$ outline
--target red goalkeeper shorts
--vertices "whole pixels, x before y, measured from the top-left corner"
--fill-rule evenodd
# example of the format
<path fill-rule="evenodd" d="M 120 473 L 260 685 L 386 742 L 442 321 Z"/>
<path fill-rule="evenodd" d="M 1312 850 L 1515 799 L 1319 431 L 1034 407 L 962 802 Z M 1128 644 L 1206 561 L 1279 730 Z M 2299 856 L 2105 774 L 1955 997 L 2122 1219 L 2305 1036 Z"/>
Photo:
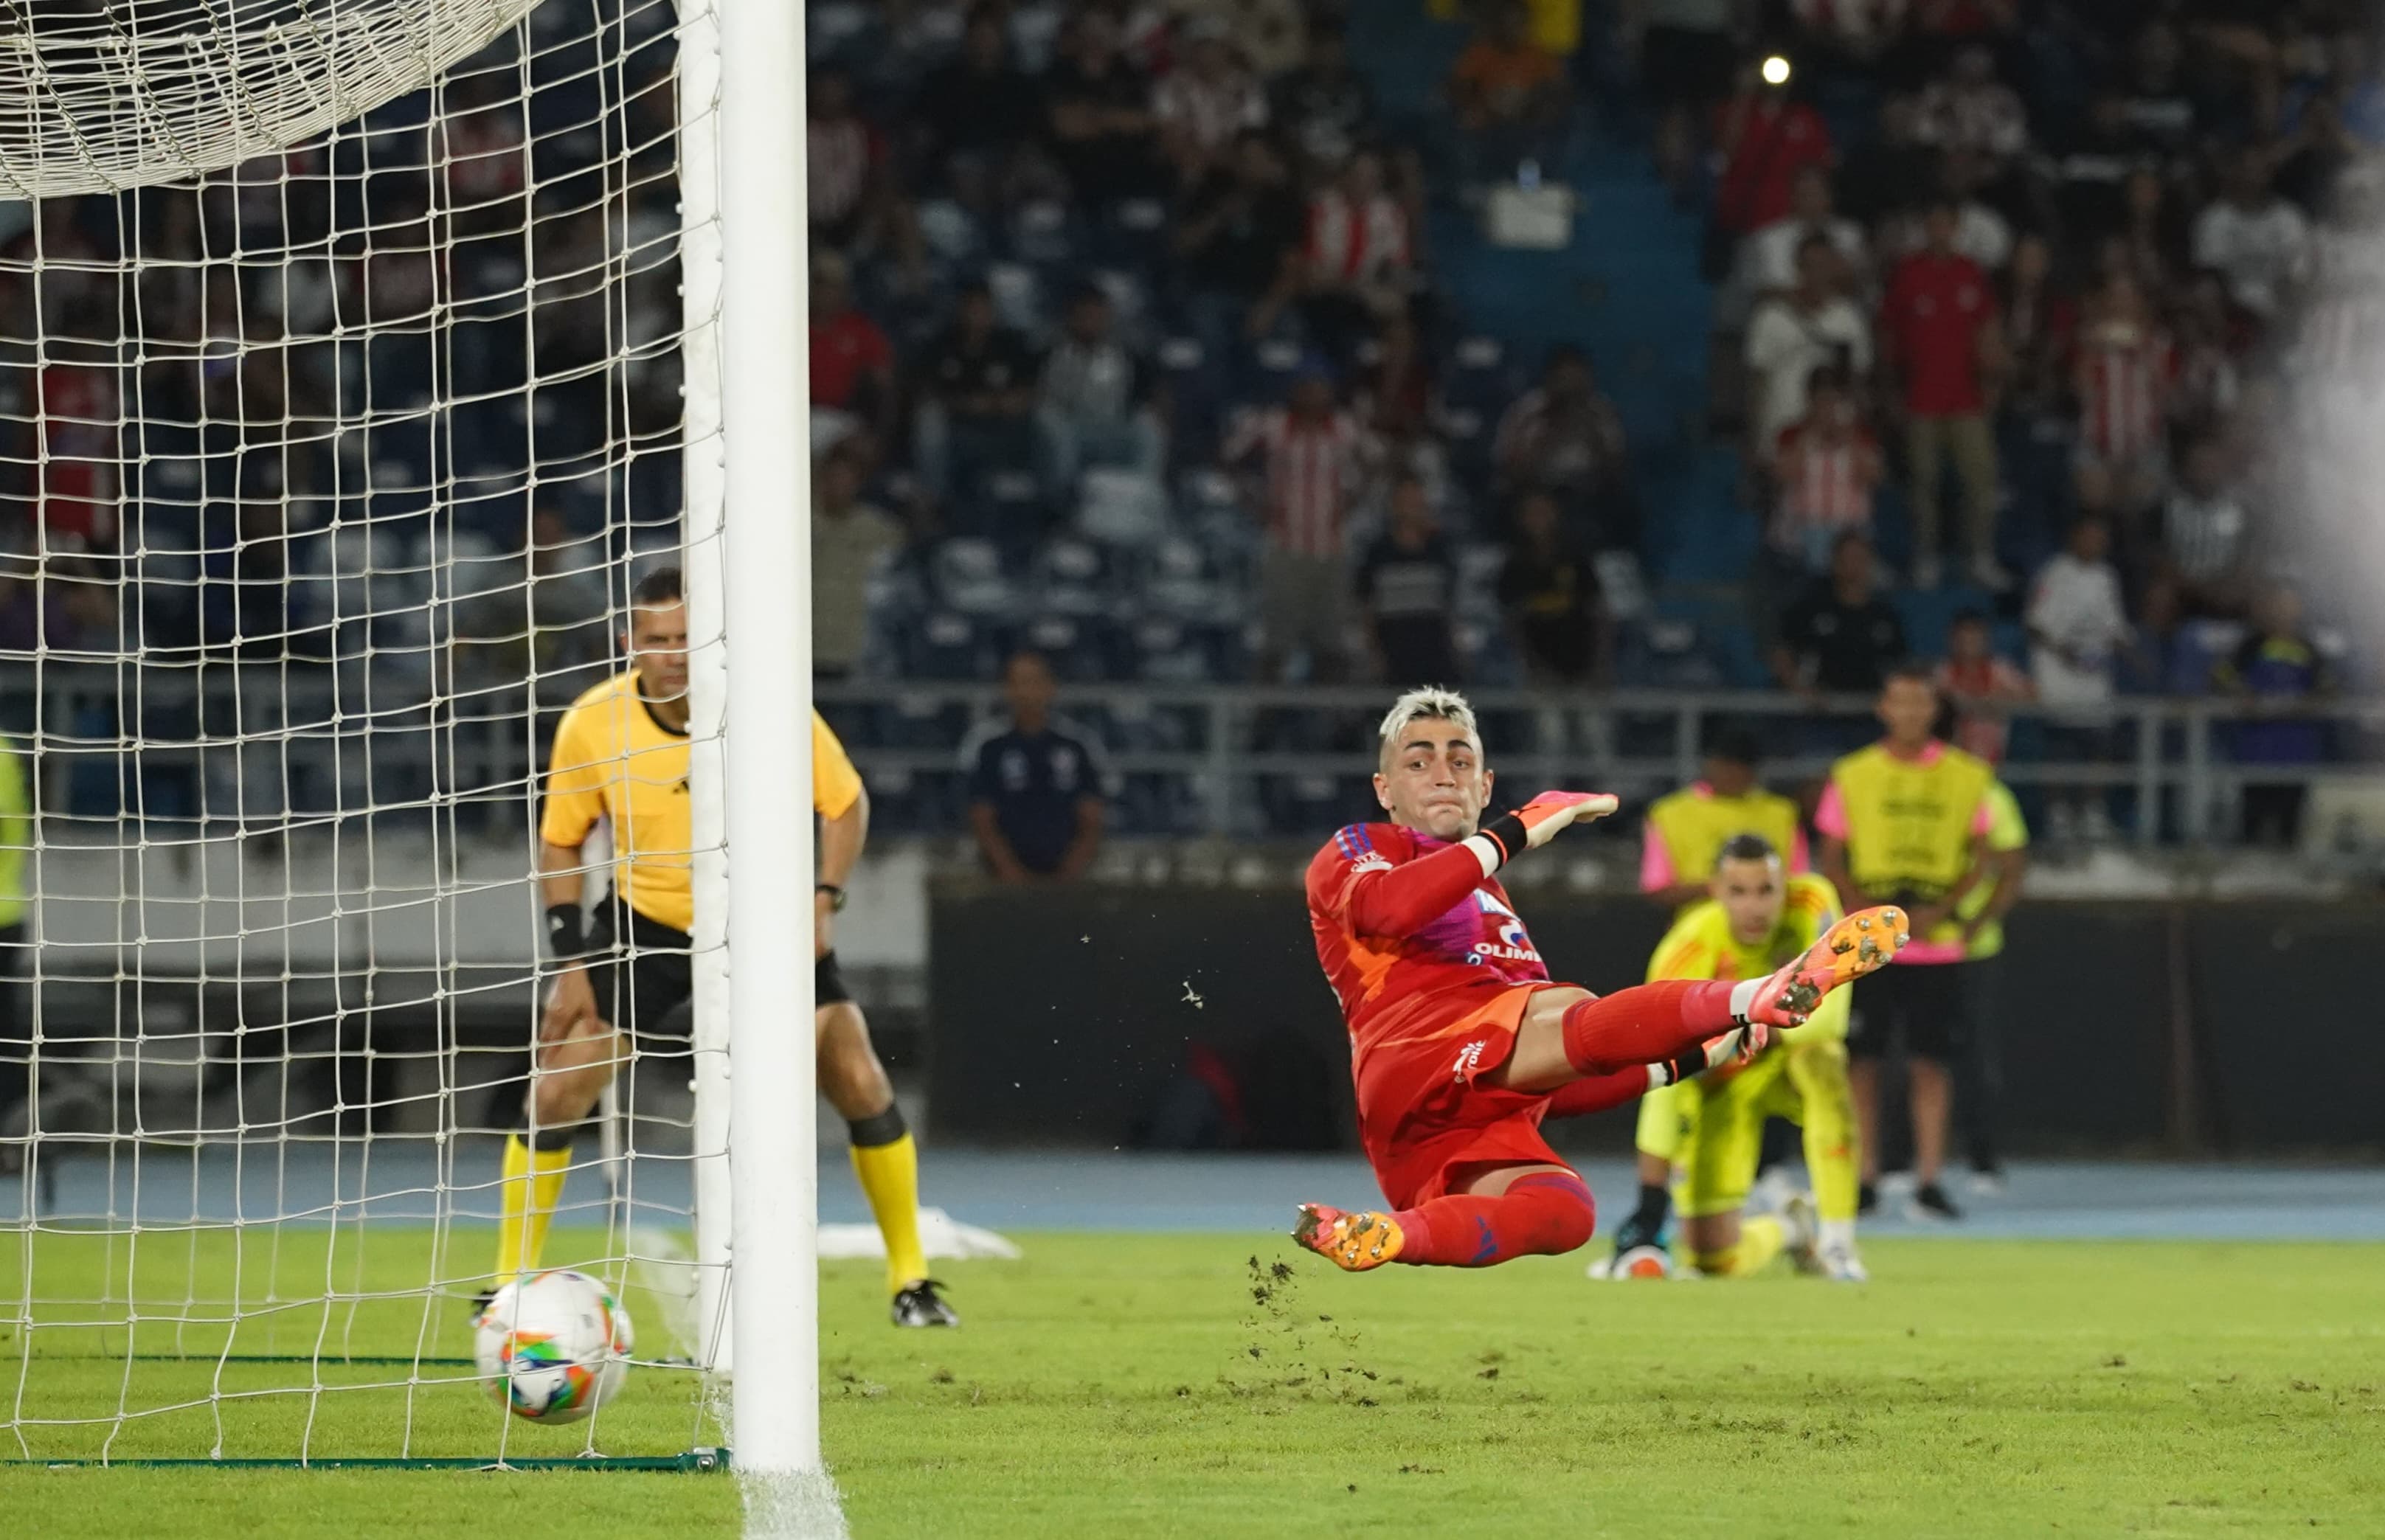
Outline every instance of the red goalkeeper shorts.
<path fill-rule="evenodd" d="M 1442 1195 L 1482 1169 L 1518 1164 L 1567 1164 L 1547 1145 L 1540 1127 L 1548 1096 L 1477 1084 L 1478 1078 L 1504 1064 L 1512 1053 L 1520 1019 L 1533 991 L 1549 985 L 1520 985 L 1439 1027 L 1424 1027 L 1396 1041 L 1375 1044 L 1363 1052 L 1355 1070 L 1361 1144 L 1388 1201 L 1405 1210 Z"/>

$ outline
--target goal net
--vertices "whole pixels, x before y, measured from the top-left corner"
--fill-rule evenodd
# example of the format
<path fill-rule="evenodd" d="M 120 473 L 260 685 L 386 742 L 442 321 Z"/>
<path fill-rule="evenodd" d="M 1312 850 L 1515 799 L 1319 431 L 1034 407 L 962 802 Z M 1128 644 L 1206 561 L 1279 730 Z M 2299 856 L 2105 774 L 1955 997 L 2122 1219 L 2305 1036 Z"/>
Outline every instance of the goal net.
<path fill-rule="evenodd" d="M 629 588 L 656 565 L 683 565 L 693 595 L 718 591 L 718 407 L 706 310 L 682 301 L 681 159 L 709 134 L 710 97 L 674 90 L 687 10 L 658 0 L 0 0 L 0 1459 L 671 1458 L 721 1442 L 690 1363 L 710 1349 L 722 1311 L 718 1236 L 699 1263 L 695 1192 L 722 1160 L 720 1116 L 699 1117 L 692 1081 L 726 1077 L 684 1015 L 642 1027 L 596 1136 L 580 1138 L 543 1261 L 606 1278 L 636 1319 L 640 1366 L 594 1418 L 558 1428 L 512 1419 L 475 1378 L 471 1301 L 496 1262 L 502 1136 L 517 1124 L 541 996 L 537 805 L 556 717 L 578 694 L 623 669 L 618 640 Z M 718 808 L 697 810 L 697 882 L 718 866 Z M 718 712 L 698 712 L 690 753 L 718 754 Z M 696 975 L 717 975 L 718 931 L 698 927 Z M 584 849 L 592 903 L 609 876 L 594 844 Z M 720 632 L 692 630 L 700 677 Z"/>

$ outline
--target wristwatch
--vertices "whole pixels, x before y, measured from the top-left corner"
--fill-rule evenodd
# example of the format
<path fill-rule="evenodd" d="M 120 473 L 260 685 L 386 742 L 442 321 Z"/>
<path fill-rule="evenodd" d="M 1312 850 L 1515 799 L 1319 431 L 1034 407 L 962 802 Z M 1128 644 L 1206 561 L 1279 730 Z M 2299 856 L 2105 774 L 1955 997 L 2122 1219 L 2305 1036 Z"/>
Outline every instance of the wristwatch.
<path fill-rule="evenodd" d="M 840 913 L 847 906 L 848 895 L 844 888 L 838 885 L 824 883 L 816 884 L 816 893 L 826 894 L 831 898 L 831 912 Z"/>

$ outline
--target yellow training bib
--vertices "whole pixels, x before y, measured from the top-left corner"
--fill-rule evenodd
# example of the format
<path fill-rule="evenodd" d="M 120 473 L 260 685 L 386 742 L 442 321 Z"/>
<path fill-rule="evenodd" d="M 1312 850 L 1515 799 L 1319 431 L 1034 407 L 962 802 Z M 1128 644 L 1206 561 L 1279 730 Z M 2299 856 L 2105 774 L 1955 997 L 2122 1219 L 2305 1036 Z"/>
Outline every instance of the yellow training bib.
<path fill-rule="evenodd" d="M 1904 760 L 1877 743 L 1838 761 L 1831 774 L 1843 805 L 1849 873 L 1859 888 L 1882 900 L 1902 893 L 1924 901 L 1940 897 L 1959 883 L 1972 865 L 1972 827 L 1994 776 L 1984 761 L 1943 744 L 1918 760 Z"/>
<path fill-rule="evenodd" d="M 1739 797 L 1717 796 L 1702 784 L 1675 791 L 1652 805 L 1646 816 L 1665 849 L 1678 882 L 1701 881 L 1711 874 L 1722 847 L 1738 835 L 1754 833 L 1769 840 L 1786 866 L 1793 859 L 1800 822 L 1798 806 L 1787 797 L 1760 789 Z"/>

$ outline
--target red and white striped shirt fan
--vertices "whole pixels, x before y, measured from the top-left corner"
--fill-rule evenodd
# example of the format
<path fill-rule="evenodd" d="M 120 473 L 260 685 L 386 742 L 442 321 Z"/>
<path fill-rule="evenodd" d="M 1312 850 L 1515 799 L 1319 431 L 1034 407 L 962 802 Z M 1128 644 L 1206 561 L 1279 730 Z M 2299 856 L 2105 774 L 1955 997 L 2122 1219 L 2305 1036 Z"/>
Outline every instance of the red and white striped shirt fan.
<path fill-rule="evenodd" d="M 1338 189 L 1327 189 L 1310 203 L 1306 255 L 1314 272 L 1336 284 L 1369 284 L 1406 271 L 1413 262 L 1406 216 L 1392 197 L 1378 194 L 1360 207 Z"/>
<path fill-rule="evenodd" d="M 1344 553 L 1347 517 L 1361 486 L 1366 433 L 1353 415 L 1339 410 L 1321 420 L 1305 420 L 1277 406 L 1255 414 L 1238 428 L 1226 450 L 1230 462 L 1257 451 L 1263 454 L 1264 511 L 1268 537 L 1280 549 L 1299 555 L 1337 557 Z"/>
<path fill-rule="evenodd" d="M 2124 464 L 2154 454 L 2163 448 L 2177 369 L 2175 349 L 2165 334 L 2148 329 L 2132 342 L 2098 342 L 2092 336 L 2082 341 L 2079 370 L 2082 442 L 2089 452 L 2101 460 Z"/>
<path fill-rule="evenodd" d="M 1796 545 L 1809 529 L 1846 530 L 1867 528 L 1873 516 L 1875 490 L 1879 474 L 1879 453 L 1876 441 L 1867 431 L 1835 439 L 1821 437 L 1801 424 L 1790 427 L 1780 434 L 1778 466 L 1781 478 L 1776 528 L 1779 543 Z"/>

